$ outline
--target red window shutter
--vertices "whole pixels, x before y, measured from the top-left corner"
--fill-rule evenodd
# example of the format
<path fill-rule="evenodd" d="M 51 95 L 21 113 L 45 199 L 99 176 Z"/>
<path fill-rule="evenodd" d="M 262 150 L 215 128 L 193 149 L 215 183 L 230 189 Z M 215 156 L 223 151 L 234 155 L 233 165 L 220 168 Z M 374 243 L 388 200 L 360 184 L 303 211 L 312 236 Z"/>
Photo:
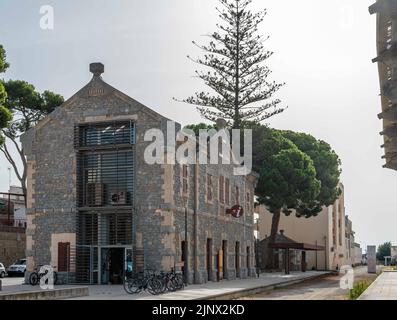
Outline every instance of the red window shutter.
<path fill-rule="evenodd" d="M 187 193 L 188 191 L 187 179 L 184 178 L 183 181 L 183 193 Z"/>
<path fill-rule="evenodd" d="M 70 263 L 69 265 L 70 255 L 70 243 L 68 242 L 64 242 L 66 243 L 59 242 L 58 245 L 58 271 L 61 272 L 69 271 Z"/>

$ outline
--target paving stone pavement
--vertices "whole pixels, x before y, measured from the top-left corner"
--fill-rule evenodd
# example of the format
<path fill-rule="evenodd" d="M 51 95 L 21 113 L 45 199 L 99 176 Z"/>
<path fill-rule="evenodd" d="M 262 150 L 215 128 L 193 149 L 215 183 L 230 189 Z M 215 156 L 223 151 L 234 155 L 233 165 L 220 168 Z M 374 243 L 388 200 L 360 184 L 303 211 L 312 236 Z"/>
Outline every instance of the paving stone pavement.
<path fill-rule="evenodd" d="M 359 298 L 358 300 L 397 300 L 397 271 L 383 271 L 379 276 L 367 289 Z"/>
<path fill-rule="evenodd" d="M 112 285 L 108 286 L 89 286 L 90 295 L 86 297 L 74 298 L 77 300 L 158 300 L 187 300 L 202 299 L 204 300 L 214 296 L 233 293 L 239 291 L 285 283 L 292 281 L 307 279 L 324 275 L 329 272 L 309 271 L 304 273 L 300 272 L 292 272 L 289 276 L 281 273 L 264 273 L 258 278 L 235 280 L 216 282 L 209 282 L 205 284 L 197 285 L 189 285 L 184 290 L 155 296 L 145 293 L 130 295 L 126 294 L 122 286 L 116 286 Z"/>
<path fill-rule="evenodd" d="M 76 298 L 72 299 L 83 300 L 182 300 L 205 299 L 223 294 L 229 294 L 245 290 L 261 287 L 283 284 L 293 281 L 306 280 L 321 276 L 327 274 L 327 272 L 309 271 L 304 273 L 300 272 L 293 272 L 288 275 L 281 273 L 262 273 L 259 278 L 242 279 L 217 282 L 209 282 L 199 285 L 189 285 L 184 290 L 155 296 L 145 293 L 130 295 L 125 292 L 122 285 L 92 285 L 88 286 L 89 290 L 89 296 Z M 3 289 L 2 294 L 6 293 L 23 292 L 25 291 L 40 290 L 39 286 L 33 287 L 29 285 L 23 284 L 23 278 L 5 278 L 3 281 Z M 55 286 L 56 289 L 76 287 L 72 285 Z"/>
<path fill-rule="evenodd" d="M 286 287 L 271 291 L 244 297 L 243 300 L 344 300 L 348 299 L 348 295 L 349 289 L 340 289 L 340 281 L 343 274 L 332 274 L 319 278 L 310 280 Z M 375 276 L 368 275 L 366 266 L 359 266 L 354 269 L 355 282 L 364 280 Z"/>

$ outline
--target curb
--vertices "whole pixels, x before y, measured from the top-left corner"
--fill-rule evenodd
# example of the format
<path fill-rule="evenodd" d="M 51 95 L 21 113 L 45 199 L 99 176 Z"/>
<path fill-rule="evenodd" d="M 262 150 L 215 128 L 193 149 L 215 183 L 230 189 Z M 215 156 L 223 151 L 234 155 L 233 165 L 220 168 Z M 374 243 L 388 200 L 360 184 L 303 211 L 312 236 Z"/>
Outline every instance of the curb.
<path fill-rule="evenodd" d="M 376 282 L 380 279 L 385 271 L 382 271 L 370 285 L 365 290 L 356 300 L 367 300 L 367 299 L 364 298 L 365 293 L 373 286 L 374 286 Z M 368 299 L 368 300 L 372 300 L 373 299 Z"/>
<path fill-rule="evenodd" d="M 0 293 L 0 300 L 51 300 L 72 298 L 85 296 L 89 296 L 89 291 L 87 286 L 79 287 L 65 288 L 50 290 L 43 290 L 29 291 L 10 293 Z"/>
<path fill-rule="evenodd" d="M 191 300 L 231 300 L 240 298 L 261 293 L 268 292 L 277 289 L 311 280 L 324 277 L 333 274 L 330 272 L 319 275 L 316 275 L 309 277 L 301 279 L 291 280 L 280 283 L 278 283 L 262 286 L 255 287 L 231 292 L 218 294 L 199 298 Z"/>

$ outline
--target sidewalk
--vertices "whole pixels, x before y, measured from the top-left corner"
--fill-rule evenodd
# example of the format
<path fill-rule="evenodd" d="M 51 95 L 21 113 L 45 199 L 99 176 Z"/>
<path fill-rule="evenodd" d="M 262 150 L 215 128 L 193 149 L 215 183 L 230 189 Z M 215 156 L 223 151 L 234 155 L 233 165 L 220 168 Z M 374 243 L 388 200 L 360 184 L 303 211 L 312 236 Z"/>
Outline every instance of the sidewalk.
<path fill-rule="evenodd" d="M 357 300 L 397 300 L 397 271 L 383 271 L 378 277 L 367 289 Z"/>
<path fill-rule="evenodd" d="M 272 290 L 276 287 L 280 287 L 323 276 L 330 272 L 308 271 L 304 273 L 300 272 L 292 272 L 288 275 L 281 273 L 262 273 L 259 278 L 255 278 L 232 280 L 224 280 L 220 282 L 209 282 L 205 284 L 197 285 L 188 285 L 184 290 L 155 296 L 145 292 L 143 293 L 130 295 L 125 292 L 122 285 L 93 285 L 83 286 L 65 285 L 55 286 L 56 291 L 60 291 L 58 293 L 53 290 L 42 290 L 37 286 L 33 287 L 29 285 L 20 284 L 22 280 L 8 280 L 6 285 L 3 285 L 3 291 L 0 292 L 0 296 L 8 295 L 12 296 L 16 293 L 21 294 L 21 299 L 42 299 L 61 298 L 60 293 L 68 293 L 68 291 L 74 291 L 78 292 L 82 295 L 81 290 L 88 288 L 88 292 L 84 292 L 87 296 L 79 296 L 72 298 L 64 298 L 74 300 L 188 300 L 233 299 L 261 292 Z"/>
<path fill-rule="evenodd" d="M 42 290 L 39 286 L 35 286 L 27 285 L 23 284 L 23 278 L 5 278 L 1 279 L 2 283 L 2 289 L 0 292 L 0 300 L 41 300 L 62 299 L 74 297 L 79 297 L 83 296 L 88 295 L 89 291 L 87 286 L 82 286 L 62 285 L 54 286 L 54 289 L 50 290 Z"/>
<path fill-rule="evenodd" d="M 89 296 L 77 298 L 73 300 L 165 300 L 190 300 L 229 299 L 237 298 L 246 295 L 255 293 L 261 291 L 272 290 L 276 286 L 283 286 L 322 276 L 330 272 L 310 271 L 304 273 L 300 272 L 293 272 L 288 275 L 280 273 L 266 273 L 257 278 L 216 282 L 209 282 L 205 284 L 197 285 L 189 285 L 183 290 L 171 293 L 154 296 L 147 293 L 143 293 L 130 295 L 125 292 L 122 286 L 109 285 L 89 286 Z"/>

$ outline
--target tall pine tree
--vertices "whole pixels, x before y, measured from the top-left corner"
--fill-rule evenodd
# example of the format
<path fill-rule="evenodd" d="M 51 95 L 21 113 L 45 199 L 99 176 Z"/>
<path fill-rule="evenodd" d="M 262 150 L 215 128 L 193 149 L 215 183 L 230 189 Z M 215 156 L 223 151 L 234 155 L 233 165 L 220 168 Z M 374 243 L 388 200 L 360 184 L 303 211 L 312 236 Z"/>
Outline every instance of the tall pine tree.
<path fill-rule="evenodd" d="M 271 71 L 263 64 L 273 53 L 265 49 L 264 44 L 265 39 L 258 33 L 258 27 L 266 15 L 266 10 L 254 14 L 248 8 L 252 0 L 218 0 L 223 7 L 216 8 L 223 23 L 217 25 L 218 30 L 210 35 L 211 41 L 206 45 L 200 45 L 193 41 L 193 43 L 205 52 L 204 57 L 195 59 L 189 58 L 195 62 L 210 69 L 210 71 L 196 71 L 197 76 L 214 92 L 198 92 L 182 101 L 196 106 L 203 117 L 213 122 L 220 118 L 227 120 L 229 126 L 236 128 L 241 128 L 247 123 L 258 123 L 267 119 L 276 114 L 280 113 L 285 109 L 279 106 L 281 101 L 277 99 L 271 100 L 272 96 L 283 84 L 268 81 L 268 77 Z"/>

